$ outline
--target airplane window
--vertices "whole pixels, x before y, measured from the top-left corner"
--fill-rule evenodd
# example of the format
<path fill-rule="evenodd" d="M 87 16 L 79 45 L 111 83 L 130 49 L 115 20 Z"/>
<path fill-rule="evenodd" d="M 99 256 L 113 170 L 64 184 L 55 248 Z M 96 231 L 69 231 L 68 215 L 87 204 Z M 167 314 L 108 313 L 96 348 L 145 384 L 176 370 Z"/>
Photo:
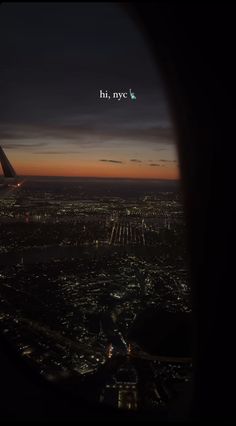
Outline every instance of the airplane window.
<path fill-rule="evenodd" d="M 0 11 L 0 54 L 2 62 L 0 73 L 0 158 L 2 169 L 0 185 L 0 333 L 34 371 L 55 385 L 77 383 L 79 391 L 87 400 L 126 410 L 168 410 L 169 406 L 188 391 L 192 376 L 191 341 L 191 304 L 182 191 L 174 130 L 161 78 L 143 36 L 124 10 L 117 3 L 2 4 Z"/>

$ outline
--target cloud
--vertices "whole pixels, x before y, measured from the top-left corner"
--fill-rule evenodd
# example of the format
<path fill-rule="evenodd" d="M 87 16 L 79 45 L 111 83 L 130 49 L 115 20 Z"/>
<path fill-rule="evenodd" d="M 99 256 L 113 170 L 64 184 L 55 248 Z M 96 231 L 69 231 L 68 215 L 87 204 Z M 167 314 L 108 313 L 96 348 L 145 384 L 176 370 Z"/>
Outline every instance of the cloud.
<path fill-rule="evenodd" d="M 157 167 L 161 165 L 157 163 L 148 164 L 151 166 L 156 166 Z"/>
<path fill-rule="evenodd" d="M 130 159 L 130 162 L 142 163 L 142 161 L 138 159 Z"/>
<path fill-rule="evenodd" d="M 15 150 L 15 149 L 34 148 L 32 149 L 37 148 L 44 147 L 48 145 L 48 142 L 38 142 L 37 145 L 37 147 L 35 143 L 24 143 L 18 142 L 6 143 L 6 142 L 2 144 L 2 147 L 7 149 L 11 149 Z"/>
<path fill-rule="evenodd" d="M 77 154 L 80 152 L 78 151 L 74 151 L 67 150 L 63 151 L 36 151 L 33 153 L 38 154 L 48 155 L 46 154 L 53 155 L 59 155 L 64 154 L 62 155 L 73 154 Z"/>
<path fill-rule="evenodd" d="M 177 160 L 171 160 L 163 159 L 158 160 L 161 162 L 169 162 L 167 163 L 173 162 L 177 162 Z"/>
<path fill-rule="evenodd" d="M 161 147 L 157 147 L 156 149 L 155 147 L 155 151 L 159 152 L 162 151 L 166 151 L 167 150 L 166 146 L 165 148 Z M 151 161 L 153 160 L 148 160 Z M 173 143 L 174 143 L 174 142 L 173 141 Z"/>
<path fill-rule="evenodd" d="M 117 160 L 105 159 L 101 159 L 98 161 L 102 162 L 117 163 L 121 164 L 124 162 Z"/>
<path fill-rule="evenodd" d="M 127 144 L 127 142 L 136 144 L 140 143 L 144 143 L 158 150 L 164 149 L 159 145 L 172 145 L 174 141 L 173 132 L 171 128 L 163 128 L 149 123 L 149 126 L 143 126 L 137 116 L 136 121 L 129 125 L 128 119 L 118 120 L 114 123 L 114 118 L 107 124 L 105 114 L 97 113 L 97 116 L 91 116 L 90 120 L 86 119 L 82 116 L 81 120 L 73 123 L 66 123 L 62 120 L 59 122 L 25 123 L 18 124 L 16 123 L 0 123 L 0 138 L 5 147 L 10 149 L 25 148 L 29 147 L 36 149 L 46 145 L 50 145 L 55 143 L 64 144 L 66 140 L 71 144 L 78 146 L 89 148 L 93 148 L 100 145 Z"/>

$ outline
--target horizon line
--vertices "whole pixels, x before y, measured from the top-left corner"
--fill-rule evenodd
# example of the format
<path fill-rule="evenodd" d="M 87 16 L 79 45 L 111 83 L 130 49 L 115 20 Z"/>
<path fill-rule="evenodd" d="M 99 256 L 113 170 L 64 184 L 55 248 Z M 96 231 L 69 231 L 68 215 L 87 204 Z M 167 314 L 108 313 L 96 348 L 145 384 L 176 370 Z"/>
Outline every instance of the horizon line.
<path fill-rule="evenodd" d="M 21 175 L 16 177 L 21 178 L 53 178 L 80 179 L 105 179 L 124 180 L 149 180 L 168 181 L 178 182 L 182 179 L 178 178 L 174 178 L 176 179 L 170 178 L 165 178 L 139 177 L 122 177 L 102 176 L 74 176 L 54 175 Z"/>

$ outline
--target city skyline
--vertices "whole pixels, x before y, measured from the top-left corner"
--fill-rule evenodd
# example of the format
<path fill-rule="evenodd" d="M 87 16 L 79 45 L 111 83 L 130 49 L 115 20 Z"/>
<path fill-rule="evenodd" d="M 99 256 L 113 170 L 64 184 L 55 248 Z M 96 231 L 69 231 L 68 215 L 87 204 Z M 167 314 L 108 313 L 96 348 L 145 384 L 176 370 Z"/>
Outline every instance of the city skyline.
<path fill-rule="evenodd" d="M 158 179 L 179 179 L 179 172 L 174 133 L 162 81 L 147 45 L 139 30 L 121 7 L 114 4 L 68 4 L 3 4 L 0 11 L 0 51 L 2 59 L 1 75 L 0 126 L 0 135 L 1 145 L 14 166 L 18 175 Z M 120 92 L 134 90 L 137 100 L 108 100 L 99 98 L 99 91 Z"/>

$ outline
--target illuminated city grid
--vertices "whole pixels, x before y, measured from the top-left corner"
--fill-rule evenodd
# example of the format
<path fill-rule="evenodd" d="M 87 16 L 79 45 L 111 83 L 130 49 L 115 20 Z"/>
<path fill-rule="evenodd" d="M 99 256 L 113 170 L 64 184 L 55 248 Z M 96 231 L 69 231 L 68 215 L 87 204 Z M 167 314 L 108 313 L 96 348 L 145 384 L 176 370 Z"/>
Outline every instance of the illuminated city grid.
<path fill-rule="evenodd" d="M 75 180 L 43 179 L 29 180 L 20 187 L 2 190 L 1 198 L 0 225 L 1 238 L 0 249 L 0 294 L 1 306 L 0 323 L 2 332 L 14 346 L 19 354 L 42 376 L 55 383 L 74 380 L 89 399 L 125 409 L 166 409 L 169 400 L 191 380 L 191 357 L 177 348 L 178 356 L 168 353 L 151 352 L 140 343 L 134 331 L 143 315 L 154 310 L 178 316 L 182 314 L 188 316 L 191 311 L 190 294 L 185 242 L 185 226 L 181 193 L 177 182 L 80 179 Z M 158 324 L 152 323 L 158 337 Z"/>

